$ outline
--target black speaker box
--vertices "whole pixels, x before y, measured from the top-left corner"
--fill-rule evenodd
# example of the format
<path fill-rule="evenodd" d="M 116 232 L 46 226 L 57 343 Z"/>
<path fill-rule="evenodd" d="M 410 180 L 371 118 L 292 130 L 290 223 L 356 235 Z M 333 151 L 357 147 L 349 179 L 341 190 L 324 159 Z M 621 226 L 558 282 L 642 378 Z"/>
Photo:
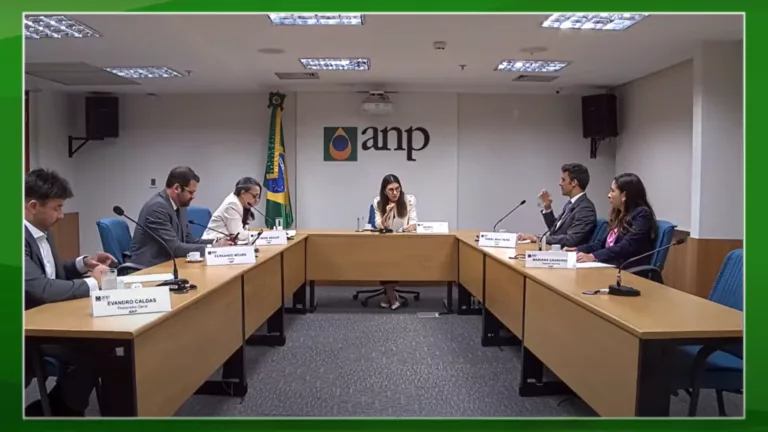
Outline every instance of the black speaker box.
<path fill-rule="evenodd" d="M 582 97 L 582 117 L 583 137 L 601 139 L 610 138 L 618 136 L 617 105 L 617 99 L 616 95 L 610 94 L 596 94 Z"/>
<path fill-rule="evenodd" d="M 118 97 L 110 96 L 90 96 L 85 98 L 85 120 L 86 138 L 91 139 L 117 138 L 119 135 L 119 110 L 118 112 L 119 101 Z"/>

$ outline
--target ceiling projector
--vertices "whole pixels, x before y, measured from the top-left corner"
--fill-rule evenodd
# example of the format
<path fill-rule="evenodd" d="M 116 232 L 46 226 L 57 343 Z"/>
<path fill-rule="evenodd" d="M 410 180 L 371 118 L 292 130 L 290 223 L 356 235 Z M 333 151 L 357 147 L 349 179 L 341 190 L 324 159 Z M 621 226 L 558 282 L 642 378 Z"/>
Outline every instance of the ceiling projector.
<path fill-rule="evenodd" d="M 367 97 L 363 100 L 361 108 L 364 113 L 376 115 L 384 115 L 392 113 L 394 111 L 394 107 L 388 95 L 383 91 L 370 91 Z"/>

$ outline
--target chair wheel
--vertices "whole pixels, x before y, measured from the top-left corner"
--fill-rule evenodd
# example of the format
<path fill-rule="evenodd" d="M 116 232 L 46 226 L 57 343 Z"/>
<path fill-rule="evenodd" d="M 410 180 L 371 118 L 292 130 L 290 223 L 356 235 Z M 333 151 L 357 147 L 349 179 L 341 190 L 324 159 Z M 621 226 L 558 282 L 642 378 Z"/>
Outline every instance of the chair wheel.
<path fill-rule="evenodd" d="M 417 301 L 420 299 L 420 294 L 416 294 L 415 296 L 414 294 L 414 300 Z"/>
<path fill-rule="evenodd" d="M 353 293 L 353 300 L 357 300 L 359 296 L 356 292 L 354 295 Z"/>
<path fill-rule="evenodd" d="M 363 300 L 362 302 L 361 300 L 361 304 L 363 307 L 367 307 L 368 303 L 368 301 L 367 300 Z"/>

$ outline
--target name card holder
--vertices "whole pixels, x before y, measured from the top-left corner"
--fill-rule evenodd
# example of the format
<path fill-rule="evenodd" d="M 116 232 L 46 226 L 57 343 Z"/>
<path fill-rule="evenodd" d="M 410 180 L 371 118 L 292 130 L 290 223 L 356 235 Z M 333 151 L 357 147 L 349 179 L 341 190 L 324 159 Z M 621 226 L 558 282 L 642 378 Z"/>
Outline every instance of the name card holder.
<path fill-rule="evenodd" d="M 264 231 L 254 245 L 259 246 L 283 245 L 287 244 L 288 238 L 288 232 L 283 230 L 278 231 L 275 230 L 271 231 Z M 252 242 L 258 233 L 250 232 L 251 240 Z"/>
<path fill-rule="evenodd" d="M 570 268 L 572 269 L 577 267 L 576 258 L 576 252 L 554 251 L 526 251 L 525 268 Z"/>
<path fill-rule="evenodd" d="M 495 232 L 480 232 L 478 239 L 478 247 L 491 247 L 512 248 L 516 248 L 517 238 L 517 233 Z"/>
<path fill-rule="evenodd" d="M 449 226 L 448 222 L 417 222 L 416 227 L 416 233 L 421 234 L 449 234 Z"/>
<path fill-rule="evenodd" d="M 205 262 L 207 266 L 227 265 L 256 264 L 256 258 L 253 246 L 230 246 L 228 247 L 211 247 L 206 249 L 205 254 Z"/>
<path fill-rule="evenodd" d="M 159 286 L 148 288 L 119 289 L 104 291 L 91 291 L 92 313 L 93 317 L 100 317 L 154 313 L 159 313 L 171 311 L 170 291 L 168 286 Z"/>

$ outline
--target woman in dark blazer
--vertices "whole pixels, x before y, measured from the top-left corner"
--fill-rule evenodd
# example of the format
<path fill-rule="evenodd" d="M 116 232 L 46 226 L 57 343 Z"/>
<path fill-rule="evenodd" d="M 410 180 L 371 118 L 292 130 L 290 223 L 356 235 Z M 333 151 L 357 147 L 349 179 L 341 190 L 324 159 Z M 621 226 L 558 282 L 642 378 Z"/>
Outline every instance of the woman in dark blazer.
<path fill-rule="evenodd" d="M 598 262 L 620 266 L 627 260 L 652 250 L 657 232 L 657 221 L 653 210 L 647 199 L 646 190 L 640 178 L 631 172 L 616 176 L 612 184 L 609 199 L 612 207 L 609 219 L 609 228 L 606 234 L 595 242 L 577 247 L 567 249 L 578 251 L 577 262 Z M 632 267 L 650 264 L 651 255 L 635 261 Z"/>

